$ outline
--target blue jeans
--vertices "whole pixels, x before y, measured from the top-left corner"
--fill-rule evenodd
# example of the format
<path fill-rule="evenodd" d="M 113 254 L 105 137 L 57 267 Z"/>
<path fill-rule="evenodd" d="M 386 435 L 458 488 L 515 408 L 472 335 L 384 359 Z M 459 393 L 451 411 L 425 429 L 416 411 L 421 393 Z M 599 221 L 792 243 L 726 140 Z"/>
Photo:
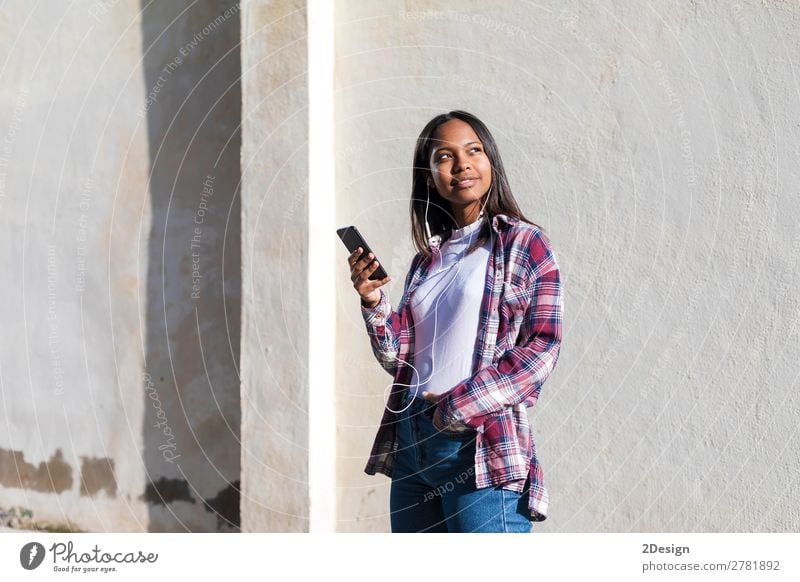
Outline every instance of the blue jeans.
<path fill-rule="evenodd" d="M 390 494 L 391 532 L 496 532 L 531 533 L 533 523 L 527 516 L 527 494 L 502 489 L 498 486 L 476 489 L 474 463 L 476 430 L 463 433 L 440 431 L 434 427 L 432 420 L 435 405 L 421 399 L 407 396 L 401 408 L 406 406 L 409 398 L 413 398 L 412 405 L 399 414 L 398 435 L 399 440 L 393 468 Z"/>

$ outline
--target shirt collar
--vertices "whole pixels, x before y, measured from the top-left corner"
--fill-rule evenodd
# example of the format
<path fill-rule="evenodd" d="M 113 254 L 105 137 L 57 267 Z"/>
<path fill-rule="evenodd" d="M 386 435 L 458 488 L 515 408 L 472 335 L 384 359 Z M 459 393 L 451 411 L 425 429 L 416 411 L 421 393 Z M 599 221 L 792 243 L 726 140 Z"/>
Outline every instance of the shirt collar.
<path fill-rule="evenodd" d="M 493 216 L 491 221 L 493 230 L 499 234 L 501 230 L 502 230 L 509 226 L 516 224 L 520 220 L 518 218 L 501 213 Z M 428 246 L 429 250 L 438 249 L 441 243 L 441 236 L 437 234 L 430 237 Z"/>
<path fill-rule="evenodd" d="M 506 214 L 495 214 L 492 219 L 492 223 L 493 229 L 497 232 L 499 232 L 501 228 L 505 228 L 505 226 L 510 226 L 515 224 L 520 221 L 518 218 L 506 215 Z M 503 226 L 498 226 L 499 221 L 503 223 Z"/>

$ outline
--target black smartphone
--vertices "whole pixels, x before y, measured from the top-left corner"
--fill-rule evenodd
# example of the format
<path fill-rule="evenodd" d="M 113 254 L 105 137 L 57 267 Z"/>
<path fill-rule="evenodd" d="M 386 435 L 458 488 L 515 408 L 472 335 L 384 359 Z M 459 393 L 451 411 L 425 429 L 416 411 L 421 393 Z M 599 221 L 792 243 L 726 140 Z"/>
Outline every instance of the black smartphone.
<path fill-rule="evenodd" d="M 355 226 L 350 226 L 339 228 L 336 232 L 351 254 L 360 246 L 363 251 L 359 258 L 360 259 L 367 255 L 368 253 L 373 252 L 361 234 Z M 370 280 L 379 280 L 389 276 L 384 269 L 381 260 L 379 266 L 369 277 Z M 378 260 L 376 255 L 372 260 Z"/>

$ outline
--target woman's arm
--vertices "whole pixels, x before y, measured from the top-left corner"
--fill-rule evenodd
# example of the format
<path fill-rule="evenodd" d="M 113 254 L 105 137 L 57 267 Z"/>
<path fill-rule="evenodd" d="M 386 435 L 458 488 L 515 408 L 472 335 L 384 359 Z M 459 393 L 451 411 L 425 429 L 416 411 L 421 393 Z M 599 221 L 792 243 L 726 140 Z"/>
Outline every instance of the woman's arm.
<path fill-rule="evenodd" d="M 366 326 L 370 341 L 372 351 L 377 360 L 386 371 L 394 377 L 398 366 L 398 355 L 400 346 L 401 322 L 401 315 L 392 309 L 387 295 L 381 286 L 380 291 L 380 302 L 372 308 L 366 307 L 361 302 L 361 310 Z M 409 284 L 423 254 L 419 253 L 413 259 L 404 283 L 403 294 L 407 291 Z"/>
<path fill-rule="evenodd" d="M 532 405 L 538 397 L 540 389 L 554 368 L 558 358 L 562 336 L 563 302 L 559 268 L 548 239 L 537 228 L 524 244 L 529 256 L 528 284 L 533 288 L 530 302 L 521 326 L 517 345 L 506 352 L 495 364 L 485 367 L 441 396 L 438 403 L 439 414 L 444 423 L 461 422 L 475 428 L 483 424 L 486 416 L 499 412 L 505 407 L 522 403 Z"/>

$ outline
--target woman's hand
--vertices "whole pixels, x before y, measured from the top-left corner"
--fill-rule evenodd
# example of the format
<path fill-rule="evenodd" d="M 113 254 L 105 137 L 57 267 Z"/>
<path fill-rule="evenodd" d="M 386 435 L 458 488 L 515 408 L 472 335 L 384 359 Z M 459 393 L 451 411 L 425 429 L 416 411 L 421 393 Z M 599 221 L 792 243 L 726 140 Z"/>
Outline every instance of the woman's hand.
<path fill-rule="evenodd" d="M 466 425 L 460 422 L 450 425 L 445 425 L 440 416 L 438 406 L 435 410 L 432 421 L 435 428 L 440 431 L 449 432 L 464 432 L 471 429 Z M 434 404 L 438 403 L 440 396 L 439 394 L 434 394 L 423 390 L 422 397 L 428 402 Z"/>
<path fill-rule="evenodd" d="M 363 251 L 362 247 L 358 247 L 355 251 L 348 256 L 348 261 L 351 271 L 351 279 L 354 287 L 361 297 L 362 303 L 365 307 L 374 307 L 380 302 L 380 292 L 379 288 L 390 281 L 391 279 L 388 275 L 384 279 L 372 280 L 369 279 L 370 275 L 376 270 L 379 265 L 378 261 L 374 259 L 373 253 L 368 253 L 364 258 L 357 260 Z"/>

